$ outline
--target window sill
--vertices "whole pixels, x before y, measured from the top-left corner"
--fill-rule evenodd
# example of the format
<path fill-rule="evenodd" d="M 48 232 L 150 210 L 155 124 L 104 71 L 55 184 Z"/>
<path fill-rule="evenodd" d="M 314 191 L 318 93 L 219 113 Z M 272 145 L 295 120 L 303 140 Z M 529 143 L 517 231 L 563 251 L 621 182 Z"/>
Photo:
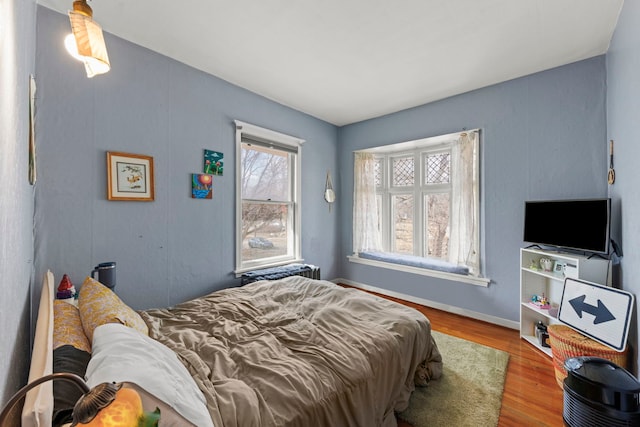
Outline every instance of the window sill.
<path fill-rule="evenodd" d="M 351 262 L 378 267 L 416 274 L 433 277 L 460 282 L 483 287 L 488 287 L 491 279 L 485 278 L 458 274 L 428 269 L 381 261 L 362 258 L 355 255 L 351 255 L 347 257 L 350 263 Z"/>

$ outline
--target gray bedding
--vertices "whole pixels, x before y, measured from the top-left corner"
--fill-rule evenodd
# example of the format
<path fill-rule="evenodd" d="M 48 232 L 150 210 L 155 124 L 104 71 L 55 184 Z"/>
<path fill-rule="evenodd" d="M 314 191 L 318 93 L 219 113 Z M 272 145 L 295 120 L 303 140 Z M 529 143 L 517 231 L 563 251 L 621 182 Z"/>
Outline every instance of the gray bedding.
<path fill-rule="evenodd" d="M 172 349 L 185 365 L 206 397 L 208 408 L 215 427 L 287 426 L 359 426 L 396 426 L 394 411 L 405 410 L 416 383 L 421 385 L 440 376 L 442 369 L 441 358 L 427 318 L 415 309 L 353 289 L 345 289 L 330 282 L 295 276 L 276 281 L 260 281 L 238 288 L 225 289 L 169 308 L 146 310 L 140 313 L 149 326 L 150 336 Z"/>

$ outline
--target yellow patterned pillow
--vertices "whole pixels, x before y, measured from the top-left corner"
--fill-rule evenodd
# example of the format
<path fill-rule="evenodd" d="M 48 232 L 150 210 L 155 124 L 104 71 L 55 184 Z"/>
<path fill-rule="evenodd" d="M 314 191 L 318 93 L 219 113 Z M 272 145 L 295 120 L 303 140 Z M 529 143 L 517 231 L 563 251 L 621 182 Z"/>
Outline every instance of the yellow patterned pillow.
<path fill-rule="evenodd" d="M 85 333 L 89 340 L 92 341 L 94 329 L 102 324 L 111 323 L 119 323 L 137 330 L 143 334 L 148 335 L 148 327 L 140 315 L 127 305 L 111 290 L 97 281 L 88 276 L 83 283 L 79 292 L 78 302 L 81 320 Z"/>
<path fill-rule="evenodd" d="M 53 350 L 64 345 L 70 345 L 80 350 L 91 353 L 91 343 L 85 334 L 81 321 L 78 308 L 70 303 L 59 300 L 54 300 L 54 317 L 53 340 Z"/>

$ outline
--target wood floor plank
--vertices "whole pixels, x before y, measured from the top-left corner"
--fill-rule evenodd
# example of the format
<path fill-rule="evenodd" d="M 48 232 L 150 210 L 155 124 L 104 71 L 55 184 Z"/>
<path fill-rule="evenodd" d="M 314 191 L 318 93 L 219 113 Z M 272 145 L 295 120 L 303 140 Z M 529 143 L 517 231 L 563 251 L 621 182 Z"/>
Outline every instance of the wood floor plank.
<path fill-rule="evenodd" d="M 461 338 L 508 352 L 510 355 L 499 421 L 499 427 L 542 426 L 562 426 L 563 392 L 556 381 L 551 358 L 547 356 L 520 338 L 517 330 L 508 328 L 450 313 L 384 295 L 375 294 L 416 309 L 425 315 L 431 322 L 433 330 Z M 412 427 L 404 422 L 399 422 L 399 427 Z"/>

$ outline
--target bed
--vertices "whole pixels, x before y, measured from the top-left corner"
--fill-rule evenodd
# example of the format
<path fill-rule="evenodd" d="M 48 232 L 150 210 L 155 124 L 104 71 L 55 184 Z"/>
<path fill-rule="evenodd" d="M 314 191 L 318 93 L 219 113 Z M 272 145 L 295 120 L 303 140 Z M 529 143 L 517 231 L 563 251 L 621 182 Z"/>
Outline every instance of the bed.
<path fill-rule="evenodd" d="M 405 410 L 415 386 L 424 386 L 441 375 L 442 361 L 427 318 L 415 309 L 354 289 L 347 289 L 328 281 L 293 276 L 275 281 L 260 281 L 241 287 L 221 290 L 171 307 L 133 311 L 110 290 L 88 277 L 80 289 L 75 325 L 79 323 L 86 338 L 83 351 L 70 338 L 58 339 L 43 352 L 45 357 L 62 349 L 89 353 L 84 375 L 90 388 L 104 381 L 122 382 L 143 392 L 147 405 L 162 404 L 161 425 L 187 425 L 225 427 L 275 426 L 396 426 L 395 412 Z M 23 425 L 39 425 L 29 421 L 44 413 L 60 418 L 61 408 L 37 409 L 42 396 L 28 396 L 23 412 Z M 47 368 L 33 367 L 29 378 L 44 375 Z M 34 346 L 34 361 L 41 359 Z M 54 306 L 60 312 L 61 303 L 56 301 Z M 73 323 L 66 317 L 65 324 Z"/>

